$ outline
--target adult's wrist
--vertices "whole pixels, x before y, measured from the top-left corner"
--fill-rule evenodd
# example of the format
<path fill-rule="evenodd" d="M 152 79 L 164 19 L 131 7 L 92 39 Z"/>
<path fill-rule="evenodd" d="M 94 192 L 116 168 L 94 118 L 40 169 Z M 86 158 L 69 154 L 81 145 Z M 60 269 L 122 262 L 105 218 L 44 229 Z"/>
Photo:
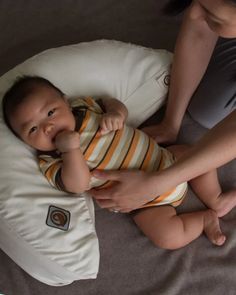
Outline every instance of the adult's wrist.
<path fill-rule="evenodd" d="M 183 120 L 177 120 L 172 117 L 165 116 L 162 121 L 162 123 L 171 129 L 173 132 L 174 133 L 178 134 L 182 121 Z"/>
<path fill-rule="evenodd" d="M 173 168 L 170 167 L 152 174 L 150 178 L 150 187 L 154 188 L 153 189 L 154 194 L 155 192 L 156 197 L 167 192 L 168 191 L 174 189 L 172 188 L 179 184 L 178 181 L 172 172 Z M 154 199 L 156 198 L 151 198 Z"/>

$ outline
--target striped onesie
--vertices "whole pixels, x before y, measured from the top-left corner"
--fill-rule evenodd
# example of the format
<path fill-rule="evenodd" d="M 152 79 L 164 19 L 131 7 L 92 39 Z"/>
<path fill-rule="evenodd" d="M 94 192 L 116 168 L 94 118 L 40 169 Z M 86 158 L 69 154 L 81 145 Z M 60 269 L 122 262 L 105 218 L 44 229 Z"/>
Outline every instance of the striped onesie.
<path fill-rule="evenodd" d="M 91 98 L 82 99 L 78 98 L 70 102 L 76 121 L 76 130 L 80 136 L 80 148 L 91 172 L 93 169 L 107 170 L 134 169 L 149 171 L 156 171 L 164 169 L 171 165 L 174 161 L 173 155 L 168 150 L 161 147 L 151 138 L 141 131 L 125 125 L 121 130 L 113 131 L 101 136 L 99 123 L 104 112 L 98 101 Z M 61 166 L 62 160 L 59 153 L 53 152 L 43 152 L 43 154 L 39 154 L 39 165 L 42 172 L 48 180 L 51 185 L 60 190 L 65 190 L 61 178 Z M 152 206 L 167 205 L 178 206 L 184 198 L 187 188 L 187 184 L 183 183 L 162 195 L 158 196 L 153 200 L 142 206 L 142 208 Z M 109 186 L 110 182 L 105 181 L 91 177 L 90 188 L 95 188 L 99 189 Z"/>

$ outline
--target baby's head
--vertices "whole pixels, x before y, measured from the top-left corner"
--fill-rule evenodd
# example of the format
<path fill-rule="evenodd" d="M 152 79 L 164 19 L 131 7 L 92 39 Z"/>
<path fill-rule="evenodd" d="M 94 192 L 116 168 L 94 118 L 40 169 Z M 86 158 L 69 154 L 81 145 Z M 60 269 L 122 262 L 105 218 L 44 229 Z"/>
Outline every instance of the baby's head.
<path fill-rule="evenodd" d="M 75 121 L 74 117 L 62 91 L 55 86 L 49 81 L 41 77 L 24 76 L 16 81 L 10 89 L 6 93 L 3 98 L 2 104 L 4 119 L 7 125 L 14 134 L 35 149 L 43 151 L 51 151 L 56 149 L 55 144 L 55 138 L 58 133 L 64 130 L 75 130 Z"/>

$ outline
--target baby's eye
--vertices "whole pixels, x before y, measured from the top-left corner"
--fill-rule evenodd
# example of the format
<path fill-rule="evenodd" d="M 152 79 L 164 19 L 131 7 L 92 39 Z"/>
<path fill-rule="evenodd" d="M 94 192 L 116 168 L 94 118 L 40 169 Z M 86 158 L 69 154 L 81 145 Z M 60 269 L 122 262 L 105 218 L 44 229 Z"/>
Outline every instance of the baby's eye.
<path fill-rule="evenodd" d="M 31 128 L 29 132 L 30 134 L 36 131 L 37 129 L 37 127 L 35 126 Z"/>
<path fill-rule="evenodd" d="M 53 109 L 48 112 L 48 117 L 52 116 L 55 111 L 55 109 Z"/>

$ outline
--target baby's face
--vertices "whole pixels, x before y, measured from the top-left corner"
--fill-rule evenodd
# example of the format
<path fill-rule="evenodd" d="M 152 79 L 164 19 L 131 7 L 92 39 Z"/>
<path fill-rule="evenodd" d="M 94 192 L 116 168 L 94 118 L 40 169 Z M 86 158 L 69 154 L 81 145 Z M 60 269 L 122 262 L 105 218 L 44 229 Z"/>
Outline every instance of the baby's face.
<path fill-rule="evenodd" d="M 39 86 L 37 90 L 31 95 L 26 98 L 22 104 L 21 103 L 10 119 L 11 126 L 23 141 L 37 150 L 46 151 L 51 151 L 56 149 L 54 141 L 58 133 L 64 130 L 68 130 L 73 131 L 75 128 L 75 119 L 67 102 L 56 90 L 47 86 Z"/>

